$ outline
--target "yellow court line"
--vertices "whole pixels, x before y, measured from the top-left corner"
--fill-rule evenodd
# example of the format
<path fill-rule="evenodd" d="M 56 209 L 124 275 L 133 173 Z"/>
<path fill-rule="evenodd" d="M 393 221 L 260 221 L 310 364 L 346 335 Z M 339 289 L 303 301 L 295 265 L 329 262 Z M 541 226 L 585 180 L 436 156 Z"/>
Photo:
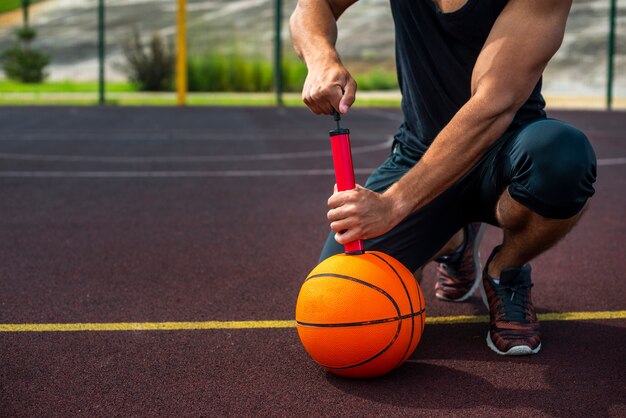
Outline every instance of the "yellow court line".
<path fill-rule="evenodd" d="M 64 323 L 32 324 L 0 324 L 0 332 L 57 332 L 80 331 L 170 331 L 195 330 L 244 329 L 266 329 L 295 328 L 296 322 L 292 320 L 267 320 L 263 321 L 215 321 L 193 322 L 129 322 L 107 323 Z M 602 311 L 598 312 L 571 312 L 538 314 L 540 321 L 577 321 L 611 319 L 626 319 L 626 311 Z M 488 315 L 463 315 L 461 316 L 449 316 L 427 317 L 426 324 L 488 323 Z"/>
<path fill-rule="evenodd" d="M 595 312 L 574 312 L 552 313 L 547 313 L 537 314 L 539 321 L 575 321 L 590 320 L 613 319 L 626 319 L 626 311 L 599 311 Z M 484 323 L 489 321 L 489 315 L 463 315 L 461 316 L 447 316 L 426 318 L 426 324 L 445 324 L 468 323 Z"/>
<path fill-rule="evenodd" d="M 52 332 L 75 331 L 164 331 L 197 330 L 236 329 L 261 329 L 284 328 L 295 328 L 296 324 L 294 320 L 268 320 L 266 321 L 214 321 L 192 322 L 130 322 L 108 323 L 80 323 L 36 324 L 0 324 L 0 332 Z"/>

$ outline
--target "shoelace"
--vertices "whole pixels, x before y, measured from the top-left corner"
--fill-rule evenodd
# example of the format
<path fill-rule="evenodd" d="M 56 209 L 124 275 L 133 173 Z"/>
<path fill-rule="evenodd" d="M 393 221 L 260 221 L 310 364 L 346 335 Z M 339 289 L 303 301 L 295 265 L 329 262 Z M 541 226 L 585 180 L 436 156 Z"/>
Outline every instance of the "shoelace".
<path fill-rule="evenodd" d="M 526 321 L 527 306 L 527 302 L 529 291 L 534 285 L 531 283 L 515 283 L 517 284 L 507 285 L 505 284 L 495 285 L 496 294 L 500 302 L 498 305 L 498 311 L 500 315 L 503 315 L 505 320 L 522 321 Z"/>

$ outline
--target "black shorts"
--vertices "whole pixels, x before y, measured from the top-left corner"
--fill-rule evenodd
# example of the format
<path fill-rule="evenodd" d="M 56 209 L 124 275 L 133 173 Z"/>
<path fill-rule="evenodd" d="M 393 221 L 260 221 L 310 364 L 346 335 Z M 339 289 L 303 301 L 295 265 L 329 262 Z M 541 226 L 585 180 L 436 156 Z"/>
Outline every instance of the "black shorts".
<path fill-rule="evenodd" d="M 593 184 L 596 177 L 596 161 L 595 154 L 585 134 L 570 125 L 554 119 L 541 119 L 505 133 L 467 174 L 431 202 L 409 216 L 392 230 L 381 236 L 365 241 L 365 249 L 382 251 L 396 258 L 413 272 L 433 257 L 457 231 L 467 224 L 473 222 L 483 222 L 498 226 L 495 211 L 498 200 L 506 188 L 514 199 L 531 210 L 546 218 L 565 219 L 573 216 L 581 211 L 587 200 L 594 192 Z M 422 156 L 396 141 L 388 158 L 367 180 L 365 187 L 381 193 L 398 180 L 415 165 Z M 343 252 L 343 247 L 334 241 L 334 231 L 329 236 L 321 254 L 320 261 L 330 256 Z"/>

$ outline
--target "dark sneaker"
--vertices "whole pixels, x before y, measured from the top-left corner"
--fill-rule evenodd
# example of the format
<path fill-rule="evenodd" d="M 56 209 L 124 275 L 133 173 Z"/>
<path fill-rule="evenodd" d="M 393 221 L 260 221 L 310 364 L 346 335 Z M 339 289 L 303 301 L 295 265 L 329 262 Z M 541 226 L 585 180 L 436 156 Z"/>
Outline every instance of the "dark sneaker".
<path fill-rule="evenodd" d="M 437 281 L 435 287 L 435 294 L 437 298 L 447 301 L 460 302 L 464 301 L 469 298 L 478 286 L 479 282 L 477 279 L 478 274 L 481 270 L 479 247 L 486 226 L 480 223 L 470 223 L 464 227 L 464 241 L 460 250 L 452 254 L 441 257 L 435 260 L 439 262 L 438 266 Z"/>
<path fill-rule="evenodd" d="M 481 292 L 482 297 L 490 312 L 490 328 L 486 340 L 489 348 L 501 355 L 526 355 L 538 353 L 541 347 L 541 340 L 540 326 L 535 313 L 531 295 L 531 289 L 533 285 L 531 281 L 531 267 L 527 264 L 521 267 L 515 267 L 504 269 L 501 273 L 499 284 L 495 283 L 493 278 L 489 276 L 487 267 L 500 247 L 496 247 L 489 258 L 483 273 Z"/>

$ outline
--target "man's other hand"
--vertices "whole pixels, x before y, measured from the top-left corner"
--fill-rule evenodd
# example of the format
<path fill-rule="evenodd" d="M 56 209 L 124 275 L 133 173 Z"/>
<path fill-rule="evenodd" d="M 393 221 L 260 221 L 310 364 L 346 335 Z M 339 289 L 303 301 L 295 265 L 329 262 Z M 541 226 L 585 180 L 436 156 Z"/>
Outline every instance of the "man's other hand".
<path fill-rule="evenodd" d="M 355 81 L 347 70 L 341 63 L 333 59 L 315 61 L 307 64 L 309 69 L 303 88 L 302 97 L 305 104 L 316 114 L 322 114 L 331 115 L 336 110 L 343 114 L 347 113 L 351 105 L 354 103 L 357 86 Z"/>

